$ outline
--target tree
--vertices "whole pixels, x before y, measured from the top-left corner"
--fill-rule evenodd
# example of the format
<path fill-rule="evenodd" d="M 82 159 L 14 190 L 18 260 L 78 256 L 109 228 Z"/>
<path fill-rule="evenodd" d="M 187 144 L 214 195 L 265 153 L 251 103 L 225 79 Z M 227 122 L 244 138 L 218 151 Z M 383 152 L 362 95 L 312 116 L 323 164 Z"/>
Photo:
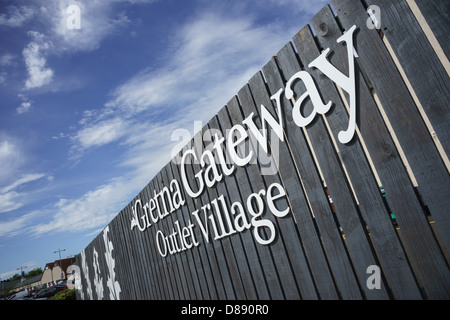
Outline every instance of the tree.
<path fill-rule="evenodd" d="M 21 276 L 18 274 L 13 275 L 9 280 L 12 281 L 21 279 Z"/>
<path fill-rule="evenodd" d="M 29 271 L 26 275 L 27 278 L 39 275 L 43 273 L 43 272 L 42 268 L 38 267 L 38 268 L 33 269 Z"/>

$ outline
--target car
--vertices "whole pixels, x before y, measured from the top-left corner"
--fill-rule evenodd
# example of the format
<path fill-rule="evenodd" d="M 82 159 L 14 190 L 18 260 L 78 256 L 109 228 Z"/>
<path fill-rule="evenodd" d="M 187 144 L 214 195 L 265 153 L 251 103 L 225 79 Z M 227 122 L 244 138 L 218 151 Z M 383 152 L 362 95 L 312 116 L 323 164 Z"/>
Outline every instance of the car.
<path fill-rule="evenodd" d="M 52 286 L 42 290 L 37 293 L 31 298 L 28 299 L 33 300 L 46 300 L 50 297 L 51 297 L 60 291 L 64 290 L 68 288 L 67 285 L 63 284 L 58 284 L 53 286 Z"/>
<path fill-rule="evenodd" d="M 7 300 L 22 300 L 27 297 L 29 296 L 29 292 L 27 290 L 23 290 L 8 297 Z"/>

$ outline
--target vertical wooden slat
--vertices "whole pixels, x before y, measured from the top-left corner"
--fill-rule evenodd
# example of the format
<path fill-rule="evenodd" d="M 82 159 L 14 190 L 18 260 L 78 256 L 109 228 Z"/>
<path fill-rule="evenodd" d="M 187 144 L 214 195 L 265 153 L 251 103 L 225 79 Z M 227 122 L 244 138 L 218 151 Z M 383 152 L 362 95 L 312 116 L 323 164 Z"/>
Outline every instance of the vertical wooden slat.
<path fill-rule="evenodd" d="M 132 285 L 133 299 L 139 299 L 141 287 L 139 278 L 139 274 L 138 269 L 139 267 L 136 262 L 136 255 L 141 254 L 137 250 L 132 239 L 131 230 L 128 229 L 129 221 L 128 216 L 129 218 L 129 214 L 126 206 L 120 216 L 121 229 L 123 230 L 124 241 L 127 245 L 129 254 L 129 270 L 130 278 Z"/>
<path fill-rule="evenodd" d="M 339 159 L 346 165 L 347 171 L 357 197 L 362 216 L 367 223 L 381 264 L 389 285 L 393 292 L 395 298 L 416 299 L 421 298 L 401 244 L 391 223 L 389 213 L 385 207 L 380 193 L 378 184 L 365 157 L 364 152 L 359 140 L 356 137 L 354 143 L 348 144 L 338 144 Z M 332 111 L 326 114 L 326 121 L 336 142 L 338 132 L 347 126 L 349 120 L 343 104 L 338 93 L 331 80 L 325 77 L 316 69 L 310 69 L 307 65 L 320 54 L 309 26 L 306 26 L 294 36 L 294 41 L 304 68 L 312 75 L 320 90 L 324 101 L 333 101 L 334 105 Z M 287 46 L 281 50 L 277 58 L 283 66 L 284 56 L 288 54 L 293 55 L 293 47 Z M 395 273 L 389 270 L 403 270 Z"/>
<path fill-rule="evenodd" d="M 264 275 L 264 280 L 267 284 L 271 299 L 284 299 L 283 290 L 275 267 L 273 258 L 270 247 L 266 246 L 262 246 L 256 242 L 256 245 L 259 255 Z M 237 182 L 248 178 L 248 189 L 241 188 L 241 193 L 242 199 L 247 199 L 250 194 L 255 191 L 258 192 L 258 184 L 252 179 L 259 179 L 253 175 L 253 174 L 244 168 L 244 170 L 239 170 L 236 172 Z M 232 126 L 242 122 L 242 115 L 238 101 L 236 99 L 231 101 L 226 105 L 229 113 Z M 247 140 L 239 145 L 239 152 L 240 156 L 246 155 L 246 150 L 250 149 L 248 140 Z M 241 93 L 245 90 L 249 90 L 245 87 L 239 91 Z M 242 175 L 238 176 L 242 171 Z M 237 94 L 241 96 L 243 94 Z"/>
<path fill-rule="evenodd" d="M 248 264 L 245 250 L 243 246 L 242 239 L 240 234 L 230 236 L 229 243 L 237 263 L 230 265 L 230 271 L 236 295 L 236 299 L 240 300 L 247 299 L 257 299 L 257 295 L 252 278 L 251 271 Z M 238 190 L 234 176 L 228 177 L 221 169 L 220 171 L 223 176 L 222 181 L 217 184 L 216 189 L 219 196 L 222 195 L 230 217 L 232 216 L 230 209 L 234 199 L 238 199 L 238 195 L 234 193 Z M 210 120 L 208 125 L 210 132 L 209 136 L 210 144 L 205 143 L 205 150 L 211 148 L 216 141 L 215 138 L 216 133 L 219 140 L 226 136 L 226 132 L 221 130 L 217 115 Z M 216 160 L 218 167 L 220 161 Z M 219 152 L 224 152 L 223 147 Z M 225 107 L 221 110 L 226 111 Z M 225 155 L 225 159 L 227 159 L 226 152 Z"/>
<path fill-rule="evenodd" d="M 290 299 L 294 298 L 300 290 L 302 299 L 318 299 L 310 273 L 309 267 L 305 259 L 302 246 L 299 242 L 291 213 L 288 217 L 276 218 L 268 211 L 266 218 L 270 219 L 273 223 L 279 227 L 280 238 L 272 246 L 272 252 L 279 276 L 286 296 Z M 249 86 L 240 91 L 238 95 L 240 100 L 243 114 L 240 119 L 246 118 L 253 112 L 254 114 L 254 121 L 258 128 L 262 128 L 259 112 L 256 107 L 263 98 L 260 88 L 265 83 L 250 80 Z M 246 167 L 256 191 L 266 188 L 273 183 L 281 183 L 278 174 L 263 174 L 256 164 L 251 164 Z M 250 134 L 250 149 L 254 154 L 258 156 L 258 160 L 261 162 L 256 141 Z M 289 206 L 288 200 L 283 200 L 278 205 L 283 209 Z M 277 164 L 273 156 L 271 154 L 268 158 L 269 162 L 276 168 Z M 284 145 L 280 145 L 280 148 L 287 147 Z M 252 79 L 256 76 L 261 76 L 259 72 Z"/>
<path fill-rule="evenodd" d="M 399 63 L 401 70 L 404 74 L 403 78 L 421 114 L 440 153 L 446 167 L 447 177 L 437 188 L 450 187 L 450 180 L 448 176 L 450 165 L 448 157 L 450 153 L 450 116 L 448 112 L 448 103 L 450 99 L 450 79 L 408 6 L 405 0 L 400 1 L 368 0 L 367 3 L 377 5 L 383 8 L 383 32 Z M 440 210 L 436 207 L 426 202 L 436 223 L 436 227 L 440 232 L 448 251 L 450 245 L 450 220 L 444 207 Z M 420 191 L 424 192 L 421 184 L 436 183 L 433 177 L 428 180 L 418 178 Z M 437 202 L 436 198 L 430 198 L 429 202 Z M 446 172 L 441 170 L 436 176 Z M 448 193 L 438 197 L 450 195 Z M 435 159 L 439 161 L 439 156 Z"/>
<path fill-rule="evenodd" d="M 182 281 L 182 271 L 180 271 L 181 265 L 179 259 L 179 255 L 176 253 L 172 254 L 168 253 L 168 254 L 165 258 L 170 260 L 171 267 L 173 275 L 174 282 L 172 285 L 175 295 L 176 300 L 183 299 L 184 295 L 184 290 L 183 286 L 184 282 L 184 278 Z M 159 222 L 165 225 L 165 230 L 164 234 L 167 238 L 174 230 L 175 226 L 174 222 L 172 218 L 172 214 L 168 213 L 170 214 L 166 216 Z M 156 192 L 161 192 L 163 187 L 169 188 L 170 182 L 167 178 L 166 170 L 167 164 L 166 167 L 162 168 L 160 172 L 159 179 L 161 189 Z M 163 206 L 163 200 L 165 204 L 166 203 L 168 211 L 171 209 L 165 198 L 160 200 Z"/>
<path fill-rule="evenodd" d="M 198 271 L 198 275 L 201 288 L 200 293 L 203 299 L 215 299 L 216 295 L 211 271 L 204 247 L 199 229 L 194 227 L 194 236 L 199 245 L 193 248 L 194 252 L 195 264 Z M 193 221 L 192 212 L 196 210 L 193 199 L 187 195 L 183 187 L 182 189 L 183 198 L 186 200 L 185 206 L 187 214 L 186 219 Z M 186 175 L 188 181 L 194 181 L 193 176 L 192 166 L 189 164 L 186 165 Z M 174 172 L 176 177 L 181 175 L 179 166 L 174 166 Z M 192 139 L 189 144 L 183 148 L 182 153 L 186 152 L 192 145 Z M 181 182 L 181 178 L 179 178 L 178 182 Z"/>
<path fill-rule="evenodd" d="M 168 299 L 172 300 L 179 298 L 178 291 L 175 275 L 174 267 L 172 259 L 174 257 L 167 253 L 167 256 L 162 259 L 163 263 L 164 272 L 166 273 L 166 282 L 168 294 Z M 163 235 L 168 236 L 170 232 L 167 222 L 165 218 L 158 220 L 156 226 L 156 230 L 160 230 L 163 234 Z M 161 191 L 164 186 L 161 180 L 162 171 L 160 171 L 155 177 L 152 181 L 154 182 L 153 187 L 157 194 Z M 162 202 L 158 198 L 160 210 L 162 211 Z M 156 240 L 156 234 L 155 237 Z"/>
<path fill-rule="evenodd" d="M 390 121 L 401 146 L 406 154 L 408 162 L 419 184 L 418 189 L 423 201 L 435 219 L 442 237 L 447 248 L 450 247 L 450 218 L 448 214 L 448 199 L 450 195 L 450 181 L 448 174 L 431 137 L 403 81 L 377 32 L 365 27 L 366 13 L 361 3 L 356 3 L 345 1 L 334 1 L 335 7 L 342 12 L 340 20 L 344 28 L 348 28 L 354 24 L 360 27 L 360 31 L 357 44 L 360 64 L 364 70 L 367 78 L 373 86 L 376 93 Z"/>
<path fill-rule="evenodd" d="M 416 4 L 429 27 L 442 48 L 447 58 L 450 57 L 450 38 L 449 34 L 450 16 L 450 4 L 448 1 L 436 0 L 414 0 L 415 4 Z M 411 0 L 407 1 L 411 3 Z"/>
<path fill-rule="evenodd" d="M 176 262 L 176 268 L 177 270 L 176 277 L 179 284 L 180 299 L 187 299 L 189 295 L 188 285 L 185 279 L 189 276 L 185 273 L 190 271 L 189 270 L 185 270 L 183 262 L 180 255 L 186 255 L 184 254 L 175 253 L 173 256 Z M 177 221 L 176 216 L 176 212 L 170 214 L 166 217 L 170 232 L 177 231 L 176 229 L 175 222 Z M 163 181 L 164 185 L 170 188 L 171 179 L 169 178 L 170 164 L 169 162 L 162 170 L 164 175 L 163 176 Z M 173 195 L 171 193 L 170 197 L 173 199 Z M 178 247 L 182 244 L 178 243 Z M 177 236 L 177 242 L 179 242 Z"/>
<path fill-rule="evenodd" d="M 218 269 L 215 275 L 220 274 L 220 281 L 216 281 L 217 288 L 219 293 L 219 299 L 236 299 L 233 287 L 233 283 L 230 277 L 229 269 L 231 264 L 236 269 L 236 262 L 230 246 L 228 237 L 217 241 L 214 240 L 215 234 L 208 217 L 205 221 L 203 211 L 200 211 L 198 215 L 205 225 L 209 223 L 209 231 L 210 243 L 206 246 L 214 248 L 215 256 L 216 259 L 212 261 L 212 265 L 216 265 Z M 226 221 L 222 214 L 216 212 L 213 205 L 210 204 L 212 200 L 218 197 L 215 187 L 209 188 L 205 186 L 205 190 L 200 197 L 204 205 L 208 204 L 210 208 L 206 211 L 208 216 L 213 215 L 219 233 L 220 231 L 217 214 L 221 214 L 223 221 Z M 195 136 L 193 140 L 199 142 L 194 144 L 194 152 L 195 150 L 199 163 L 204 149 L 203 142 L 203 136 L 208 127 L 205 125 Z M 195 173 L 200 170 L 204 170 L 205 167 L 201 168 L 201 166 L 194 163 Z M 200 209 L 200 205 L 197 205 L 197 209 Z M 218 276 L 215 280 L 219 280 Z M 214 257 L 211 254 L 210 257 Z"/>
<path fill-rule="evenodd" d="M 268 248 L 259 248 L 250 231 L 244 231 L 240 234 L 242 241 L 242 245 L 245 251 L 245 255 L 248 262 L 251 273 L 251 276 L 254 283 L 257 296 L 256 297 L 265 300 L 271 298 L 267 285 L 264 272 L 261 265 L 260 261 L 266 259 L 270 259 L 270 257 L 266 255 L 268 252 Z M 245 168 L 236 166 L 235 173 L 225 180 L 227 188 L 229 192 L 229 199 L 230 203 L 238 202 L 240 203 L 244 203 L 244 197 L 251 194 L 251 187 L 246 174 Z M 234 112 L 239 112 L 239 106 L 236 95 L 228 102 L 227 107 L 221 109 L 217 115 L 218 121 L 224 134 L 231 129 L 232 125 L 228 112 L 230 109 Z M 246 288 L 246 293 L 249 299 L 251 298 L 255 299 L 253 291 L 250 285 L 250 289 Z M 241 273 L 243 280 L 245 276 L 245 273 Z M 239 150 L 237 154 L 242 155 Z M 244 281 L 252 280 L 248 278 Z M 248 220 L 249 219 L 248 214 L 246 214 Z M 245 257 L 241 256 L 239 257 L 242 259 Z M 259 255 L 261 251 L 263 255 Z"/>
<path fill-rule="evenodd" d="M 296 224 L 301 226 L 302 231 L 306 231 L 304 227 L 308 227 L 307 237 L 316 240 L 316 245 L 314 249 L 309 248 L 309 254 L 313 252 L 318 255 L 323 259 L 321 245 L 310 216 L 309 209 L 299 180 L 295 168 L 295 162 L 292 160 L 289 149 L 289 141 L 278 143 L 278 147 L 279 158 L 274 156 L 275 149 L 272 148 L 272 160 L 278 168 L 278 173 L 264 176 L 267 184 L 278 182 L 282 183 L 287 192 L 294 220 L 286 219 L 279 221 L 283 234 L 286 239 L 286 246 L 289 253 L 292 257 L 292 262 L 294 270 L 301 270 L 306 277 L 307 273 L 303 270 L 306 266 L 305 263 L 310 264 L 306 259 L 302 251 L 307 244 L 303 243 L 296 234 Z M 270 100 L 268 94 L 262 75 L 258 73 L 249 82 L 256 105 L 264 105 L 271 112 L 272 116 L 277 117 L 276 113 Z M 312 275 L 316 272 L 321 275 L 318 280 L 322 280 L 320 284 L 322 291 L 321 297 L 326 299 L 337 298 L 336 291 L 325 260 L 322 260 L 323 265 L 321 270 L 312 269 L 312 266 L 308 267 Z M 298 281 L 302 284 L 300 286 L 302 293 L 307 294 L 305 282 L 309 284 L 309 279 L 300 277 Z M 297 215 L 302 211 L 306 213 L 300 218 L 300 222 L 295 223 Z M 261 126 L 261 118 L 256 118 L 256 122 Z M 272 132 L 272 139 L 278 139 Z M 323 286 L 327 287 L 326 294 L 323 289 Z M 326 277 L 325 281 L 321 279 L 323 275 Z M 283 133 L 287 140 L 287 134 Z M 306 221 L 306 225 L 302 224 Z M 301 259 L 305 259 L 303 263 Z M 312 291 L 312 287 L 308 288 Z M 302 237 L 302 232 L 299 236 Z"/>
<path fill-rule="evenodd" d="M 447 273 L 441 253 L 427 222 L 409 179 L 385 124 L 381 118 L 376 105 L 368 89 L 363 76 L 359 73 L 359 84 L 360 130 L 387 195 L 387 200 L 397 219 L 400 229 L 400 234 L 405 240 L 405 248 L 409 249 L 408 255 L 421 286 L 427 287 L 432 291 L 436 290 L 437 295 L 443 294 L 446 290 L 440 291 L 439 287 L 442 287 L 442 281 L 446 282 Z M 348 74 L 346 49 L 336 43 L 336 39 L 342 34 L 329 7 L 325 7 L 320 13 L 313 18 L 312 23 L 317 31 L 317 39 L 323 48 L 330 47 L 334 54 L 328 58 L 335 65 L 342 66 L 343 74 Z M 360 62 L 362 58 L 361 41 L 367 39 L 363 33 L 367 30 L 364 19 L 364 25 L 360 20 L 357 26 L 360 30 L 356 36 L 355 46 L 359 56 L 358 64 L 361 68 Z M 364 50 L 364 55 L 371 55 L 370 51 L 376 51 L 377 47 L 382 55 L 385 45 L 379 43 L 379 37 L 377 33 L 372 41 L 366 42 L 366 46 L 378 46 Z M 348 14 L 354 14 L 334 5 L 342 22 Z M 381 59 L 375 57 L 369 62 L 376 65 Z M 385 89 L 389 92 L 393 92 L 395 85 Z M 354 8 L 362 4 L 354 2 L 350 7 Z M 364 76 L 369 71 L 364 67 Z M 355 23 L 358 18 L 353 15 Z M 419 239 L 426 239 L 426 241 L 416 241 Z M 391 81 L 384 76 L 385 81 Z M 358 19 L 362 20 L 362 13 Z"/>
<path fill-rule="evenodd" d="M 128 281 L 127 277 L 128 273 L 126 272 L 125 263 L 125 254 L 126 250 L 124 247 L 124 243 L 120 241 L 120 229 L 118 229 L 118 218 L 121 212 L 108 224 L 109 228 L 108 238 L 113 244 L 114 248 L 112 252 L 115 263 L 115 267 L 114 270 L 115 274 L 115 278 L 118 282 L 120 286 L 120 292 L 116 293 L 118 299 L 124 300 L 128 298 Z"/>
<path fill-rule="evenodd" d="M 179 260 L 179 269 L 181 280 L 183 283 L 185 299 L 196 299 L 196 294 L 193 281 L 193 274 L 192 269 L 190 265 L 192 258 L 191 253 L 183 252 L 175 257 Z M 185 225 L 185 222 L 182 215 L 182 209 L 180 208 L 173 214 L 172 219 L 173 226 L 175 229 L 175 223 L 177 220 L 180 225 L 181 231 Z M 165 168 L 167 176 L 169 183 L 174 179 L 172 169 L 172 162 L 169 162 Z"/>
<path fill-rule="evenodd" d="M 195 293 L 194 297 L 197 299 L 201 299 L 208 296 L 208 290 L 206 286 L 206 281 L 203 270 L 201 268 L 201 259 L 197 247 L 192 247 L 186 255 L 189 255 L 188 259 Z M 181 184 L 181 179 L 179 175 L 179 166 L 171 162 L 171 167 L 173 176 L 180 184 L 181 188 L 180 190 L 182 198 L 186 201 L 187 197 Z M 190 219 L 190 213 L 187 209 L 185 204 L 181 209 L 181 213 L 177 216 L 184 221 L 184 226 L 188 226 Z"/>
<path fill-rule="evenodd" d="M 130 228 L 126 231 L 128 231 L 130 235 L 131 243 L 135 248 L 137 253 L 134 257 L 134 261 L 133 261 L 139 282 L 138 281 L 139 295 L 139 299 L 148 299 L 150 296 L 149 292 L 150 286 L 150 282 L 148 278 L 147 266 L 146 259 L 145 255 L 147 250 L 144 246 L 142 239 L 143 235 L 141 232 L 131 232 Z M 124 210 L 125 215 L 124 218 L 124 226 L 125 228 L 130 225 L 130 221 L 132 216 L 132 210 L 131 208 L 137 199 L 142 197 L 142 191 L 135 198 Z"/>
<path fill-rule="evenodd" d="M 117 245 L 115 248 L 117 254 L 116 267 L 116 276 L 121 286 L 120 299 L 126 300 L 133 299 L 132 288 L 132 279 L 130 278 L 129 265 L 129 257 L 128 255 L 129 251 L 128 246 L 124 240 L 123 235 L 123 230 L 120 221 L 123 211 L 121 211 L 113 220 L 111 224 L 111 237 Z"/>
<path fill-rule="evenodd" d="M 360 222 L 350 191 L 347 187 L 345 177 L 339 168 L 339 164 L 334 154 L 333 146 L 327 135 L 326 128 L 320 120 L 311 125 L 306 128 L 309 133 L 309 139 L 314 149 L 318 163 L 329 191 L 332 197 L 338 219 L 343 228 L 353 261 L 359 278 L 363 281 L 365 274 L 368 265 L 375 264 L 375 260 L 371 253 L 371 249 L 364 231 L 364 227 Z M 286 78 L 289 78 L 301 69 L 294 55 L 285 56 L 280 64 Z M 385 290 L 370 291 L 366 289 L 365 292 L 368 298 L 377 299 L 388 298 Z M 296 99 L 305 91 L 305 87 L 300 82 L 293 88 Z M 290 126 L 290 130 L 301 130 L 292 121 L 288 121 L 287 126 Z M 312 109 L 311 104 L 306 102 L 304 108 L 307 115 Z M 290 101 L 284 99 L 285 109 L 290 109 Z"/>
<path fill-rule="evenodd" d="M 342 295 L 346 298 L 357 299 L 361 297 L 357 283 L 350 280 L 354 276 L 352 272 L 352 268 L 343 257 L 347 256 L 343 247 L 340 235 L 336 225 L 331 216 L 333 214 L 329 208 L 327 199 L 318 174 L 318 170 L 314 163 L 307 146 L 307 142 L 304 138 L 303 134 L 299 128 L 292 122 L 292 113 L 289 106 L 283 98 L 283 106 L 285 114 L 285 131 L 287 140 L 286 144 L 290 145 L 291 152 L 301 176 L 308 196 L 311 200 L 311 205 L 318 224 L 318 228 L 322 230 L 326 247 L 329 252 L 331 261 L 331 268 L 335 268 L 335 275 L 337 278 L 338 286 L 343 286 L 340 290 Z M 283 83 L 280 77 L 276 78 L 274 60 L 264 68 L 269 84 L 273 91 Z M 300 234 L 305 234 L 311 242 L 312 235 L 307 233 L 312 231 L 310 225 L 307 232 L 304 228 L 309 219 L 308 213 L 296 206 L 294 212 L 297 210 L 301 222 L 299 228 L 302 229 Z M 312 251 L 319 254 L 317 248 Z M 270 102 L 266 100 L 265 105 L 269 105 Z M 287 159 L 280 159 L 280 161 L 287 161 Z M 285 156 L 289 159 L 289 154 Z"/>
<path fill-rule="evenodd" d="M 214 275 L 213 268 L 210 263 L 210 259 L 209 254 L 211 250 L 207 251 L 206 245 L 207 244 L 204 239 L 199 226 L 195 222 L 195 217 L 191 214 L 196 210 L 201 210 L 201 202 L 199 198 L 193 199 L 188 195 L 186 194 L 186 199 L 188 211 L 190 214 L 190 218 L 193 223 L 197 226 L 193 228 L 196 240 L 199 242 L 198 249 L 200 254 L 201 260 L 201 264 L 203 273 L 206 280 L 203 284 L 207 284 L 207 289 L 204 287 L 203 292 L 206 297 L 206 299 L 210 299 L 214 300 L 218 299 L 218 295 L 215 283 Z M 191 185 L 196 185 L 196 181 L 194 175 L 193 164 L 186 164 L 186 174 L 187 180 L 193 184 Z M 190 144 L 191 148 L 194 144 L 194 138 Z M 214 267 L 217 268 L 217 263 Z M 185 152 L 186 148 L 182 151 Z M 195 186 L 196 189 L 199 186 Z M 201 217 L 201 211 L 200 214 Z"/>
<path fill-rule="evenodd" d="M 148 256 L 148 260 L 147 271 L 151 279 L 151 285 L 152 299 L 156 300 L 160 298 L 161 294 L 160 281 L 160 277 L 154 276 L 157 274 L 158 266 L 158 254 L 153 233 L 154 235 L 154 230 L 146 230 L 143 234 L 145 244 Z M 142 191 L 140 198 L 143 204 L 148 203 L 151 197 L 150 192 L 150 187 L 148 183 Z M 133 229 L 133 232 L 137 232 L 137 230 Z M 131 220 L 130 222 L 130 230 L 131 228 Z M 153 223 L 152 225 L 150 228 L 153 228 Z"/>
<path fill-rule="evenodd" d="M 229 279 L 230 285 L 226 285 L 226 279 L 224 279 L 224 283 L 227 295 L 227 299 L 231 300 L 238 299 L 238 300 L 245 299 L 245 294 L 241 277 L 239 271 L 242 259 L 237 255 L 235 253 L 234 243 L 237 245 L 236 249 L 242 254 L 242 249 L 239 237 L 233 236 L 228 236 L 221 240 L 222 247 L 225 257 L 226 264 L 228 268 L 224 270 Z M 226 209 L 229 213 L 224 212 L 220 214 L 225 226 L 228 218 L 224 216 L 227 215 L 231 218 L 231 213 L 229 209 L 231 204 L 228 204 L 228 194 L 224 186 L 223 180 L 217 183 L 213 188 L 208 188 L 207 192 L 209 196 L 209 201 L 222 197 L 226 204 Z M 219 126 L 217 120 L 214 116 L 208 124 L 202 128 L 202 138 L 204 151 L 205 150 L 215 151 L 213 147 L 215 138 L 211 136 L 212 130 L 219 131 Z M 219 159 L 216 156 L 215 161 L 217 168 L 223 179 L 225 179 L 225 174 L 221 171 Z M 227 232 L 231 232 L 226 225 L 225 227 Z M 217 227 L 219 225 L 217 219 L 215 219 Z"/>

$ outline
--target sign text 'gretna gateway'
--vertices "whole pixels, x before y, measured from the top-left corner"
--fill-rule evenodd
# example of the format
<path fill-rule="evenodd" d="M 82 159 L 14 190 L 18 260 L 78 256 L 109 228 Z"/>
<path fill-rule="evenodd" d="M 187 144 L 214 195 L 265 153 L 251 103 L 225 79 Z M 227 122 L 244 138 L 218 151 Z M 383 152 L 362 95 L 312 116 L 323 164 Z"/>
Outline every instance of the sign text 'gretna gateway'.
<path fill-rule="evenodd" d="M 186 150 L 182 155 L 180 165 L 181 183 L 175 179 L 158 191 L 154 189 L 152 198 L 147 202 L 137 199 L 132 207 L 133 216 L 131 222 L 131 229 L 138 227 L 139 231 L 144 231 L 187 203 L 182 195 L 181 188 L 194 199 L 201 195 L 205 187 L 212 187 L 222 180 L 224 174 L 228 176 L 234 172 L 236 166 L 247 166 L 254 155 L 250 149 L 246 155 L 238 152 L 239 145 L 251 136 L 266 153 L 268 152 L 268 135 L 266 123 L 282 142 L 284 142 L 281 97 L 284 91 L 285 97 L 289 100 L 295 101 L 292 112 L 294 123 L 300 127 L 305 127 L 313 121 L 317 114 L 325 114 L 331 109 L 332 101 L 324 103 L 311 75 L 305 71 L 299 71 L 288 80 L 284 89 L 280 88 L 271 98 L 277 105 L 277 121 L 263 105 L 260 106 L 262 129 L 256 126 L 253 113 L 230 129 L 225 137 L 220 137 L 216 132 L 212 149 L 205 150 L 201 155 L 197 155 L 194 148 Z M 155 232 L 158 252 L 163 257 L 198 246 L 200 242 L 196 237 L 193 228 L 199 227 L 206 242 L 209 243 L 210 238 L 217 240 L 251 228 L 255 239 L 259 244 L 266 245 L 272 243 L 276 235 L 275 225 L 271 220 L 261 218 L 266 206 L 274 216 L 281 218 L 289 214 L 289 207 L 278 207 L 275 202 L 279 199 L 287 197 L 284 188 L 278 183 L 273 183 L 266 189 L 262 189 L 249 195 L 244 203 L 236 201 L 228 207 L 222 194 L 192 213 L 192 219 L 188 219 L 185 227 L 180 227 L 179 220 L 175 221 L 170 234 L 165 234 L 160 230 Z M 352 26 L 347 32 L 337 39 L 337 42 L 345 42 L 347 50 L 349 76 L 345 75 L 334 67 L 327 59 L 330 49 L 325 50 L 309 64 L 310 68 L 316 68 L 349 94 L 350 110 L 348 129 L 339 132 L 338 139 L 343 144 L 350 142 L 354 135 L 356 122 L 356 90 L 353 36 L 356 26 Z M 195 175 L 195 182 L 188 180 L 186 173 L 186 163 L 200 163 L 201 169 Z M 297 80 L 301 80 L 307 90 L 298 98 L 294 100 L 294 93 L 292 87 Z M 301 114 L 301 105 L 309 97 L 313 105 L 313 111 L 306 117 Z M 249 221 L 247 211 L 251 217 Z"/>

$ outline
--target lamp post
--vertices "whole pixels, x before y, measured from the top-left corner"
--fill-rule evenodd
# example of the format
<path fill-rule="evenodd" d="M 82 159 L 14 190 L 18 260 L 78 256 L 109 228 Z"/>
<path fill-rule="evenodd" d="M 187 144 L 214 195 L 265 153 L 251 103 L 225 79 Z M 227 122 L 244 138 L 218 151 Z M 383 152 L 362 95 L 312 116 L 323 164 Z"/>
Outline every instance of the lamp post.
<path fill-rule="evenodd" d="M 52 253 L 57 253 L 58 251 L 59 255 L 59 261 L 61 272 L 61 281 L 63 278 L 63 273 L 61 259 L 61 251 L 66 251 L 66 249 L 59 249 L 55 251 Z"/>
<path fill-rule="evenodd" d="M 20 269 L 21 270 L 20 274 L 21 278 L 21 281 L 23 281 L 23 269 L 28 267 L 26 266 L 21 266 L 15 270 L 19 270 Z"/>

